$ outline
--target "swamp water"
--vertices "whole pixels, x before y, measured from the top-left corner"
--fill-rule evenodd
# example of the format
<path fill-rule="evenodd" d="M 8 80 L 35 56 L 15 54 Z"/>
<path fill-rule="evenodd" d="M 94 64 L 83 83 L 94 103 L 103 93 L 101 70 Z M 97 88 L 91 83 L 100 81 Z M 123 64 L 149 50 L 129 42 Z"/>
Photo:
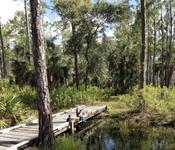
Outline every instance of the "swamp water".
<path fill-rule="evenodd" d="M 92 121 L 85 123 L 87 127 L 86 127 L 85 131 L 80 131 L 79 137 L 84 144 L 86 145 L 86 150 L 175 150 L 175 128 L 152 127 L 144 127 L 135 123 L 132 121 L 118 121 L 107 119 L 106 120 L 98 121 Z M 93 126 L 92 128 L 90 127 Z"/>

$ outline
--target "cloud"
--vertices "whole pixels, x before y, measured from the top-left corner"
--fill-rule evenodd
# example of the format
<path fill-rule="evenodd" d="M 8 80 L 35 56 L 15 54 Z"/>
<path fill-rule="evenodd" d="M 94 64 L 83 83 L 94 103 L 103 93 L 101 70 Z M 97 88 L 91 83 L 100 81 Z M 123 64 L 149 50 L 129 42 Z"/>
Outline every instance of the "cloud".
<path fill-rule="evenodd" d="M 3 24 L 7 22 L 8 20 L 13 18 L 15 14 L 16 11 L 22 11 L 24 10 L 24 6 L 23 1 L 19 1 L 19 0 L 18 1 L 10 0 L 3 0 L 3 2 L 1 2 L 0 9 L 0 13 L 1 21 Z"/>

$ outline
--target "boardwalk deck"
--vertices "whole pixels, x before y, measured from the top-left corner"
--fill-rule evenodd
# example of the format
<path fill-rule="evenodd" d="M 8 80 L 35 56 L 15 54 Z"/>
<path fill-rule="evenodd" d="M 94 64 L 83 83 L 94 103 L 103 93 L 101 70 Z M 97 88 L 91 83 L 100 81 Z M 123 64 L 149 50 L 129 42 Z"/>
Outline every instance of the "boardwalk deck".
<path fill-rule="evenodd" d="M 35 141 L 38 137 L 38 119 L 37 119 L 25 124 L 23 124 L 9 128 L 5 129 L 0 131 L 0 150 L 15 150 L 20 149 L 26 146 Z M 73 108 L 66 111 L 58 113 L 53 115 L 53 127 L 54 135 L 56 136 L 64 132 L 69 129 L 69 122 L 66 122 L 68 115 L 71 115 L 71 118 L 76 118 L 76 108 Z M 82 105 L 84 106 L 80 106 L 80 108 L 82 111 L 84 120 L 90 119 L 91 118 L 106 110 L 107 107 L 105 106 L 88 106 Z M 83 122 L 78 120 L 73 124 L 76 125 L 81 123 Z"/>

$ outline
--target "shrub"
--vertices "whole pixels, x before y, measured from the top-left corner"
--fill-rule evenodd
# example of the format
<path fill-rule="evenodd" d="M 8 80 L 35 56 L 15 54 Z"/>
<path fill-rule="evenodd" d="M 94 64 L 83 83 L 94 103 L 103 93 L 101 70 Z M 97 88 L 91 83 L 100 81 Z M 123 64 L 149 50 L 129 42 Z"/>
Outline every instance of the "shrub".
<path fill-rule="evenodd" d="M 156 110 L 158 113 L 167 114 L 175 113 L 175 88 L 170 88 L 162 87 L 164 88 L 150 86 L 146 86 L 143 92 L 143 96 L 146 101 L 147 107 L 152 110 Z"/>
<path fill-rule="evenodd" d="M 53 110 L 57 110 L 58 108 L 67 107 L 72 107 L 77 104 L 93 104 L 95 100 L 96 101 L 99 100 L 104 99 L 105 95 L 106 97 L 105 90 L 99 88 L 95 86 L 88 86 L 87 91 L 82 85 L 77 91 L 76 87 L 62 87 L 51 92 L 52 105 L 53 109 Z"/>
<path fill-rule="evenodd" d="M 10 84 L 8 80 L 0 80 L 0 120 L 0 128 L 9 127 L 7 126 L 12 126 L 23 121 L 29 117 L 34 111 L 35 101 L 34 103 L 35 91 L 28 87 L 22 87 L 24 88 L 11 84 Z"/>

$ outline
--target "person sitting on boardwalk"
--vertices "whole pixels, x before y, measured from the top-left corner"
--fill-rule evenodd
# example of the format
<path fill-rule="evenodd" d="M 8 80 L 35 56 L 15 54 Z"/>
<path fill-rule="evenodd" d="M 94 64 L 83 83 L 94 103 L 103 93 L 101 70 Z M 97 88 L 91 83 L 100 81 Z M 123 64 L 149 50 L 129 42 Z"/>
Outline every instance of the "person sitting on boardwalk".
<path fill-rule="evenodd" d="M 71 115 L 69 115 L 66 121 L 69 122 L 71 122 Z"/>
<path fill-rule="evenodd" d="M 79 121 L 86 122 L 86 120 L 88 116 L 88 112 L 86 111 L 81 111 L 81 113 L 79 115 Z"/>
<path fill-rule="evenodd" d="M 78 105 L 76 109 L 76 117 L 79 118 L 79 121 L 85 122 L 85 119 L 88 115 L 86 111 L 84 110 L 80 110 L 79 105 Z"/>
<path fill-rule="evenodd" d="M 79 121 L 80 121 L 84 122 L 84 118 L 82 114 L 81 113 L 79 117 Z"/>

